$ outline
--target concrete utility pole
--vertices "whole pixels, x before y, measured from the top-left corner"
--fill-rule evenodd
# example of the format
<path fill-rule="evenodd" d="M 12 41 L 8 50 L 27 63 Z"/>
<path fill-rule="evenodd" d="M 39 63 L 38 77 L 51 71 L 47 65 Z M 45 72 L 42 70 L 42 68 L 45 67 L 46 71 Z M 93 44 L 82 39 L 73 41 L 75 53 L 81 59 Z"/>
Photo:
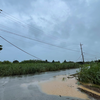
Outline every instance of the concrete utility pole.
<path fill-rule="evenodd" d="M 84 64 L 84 57 L 82 49 L 82 44 L 80 42 L 81 53 L 83 61 Z"/>

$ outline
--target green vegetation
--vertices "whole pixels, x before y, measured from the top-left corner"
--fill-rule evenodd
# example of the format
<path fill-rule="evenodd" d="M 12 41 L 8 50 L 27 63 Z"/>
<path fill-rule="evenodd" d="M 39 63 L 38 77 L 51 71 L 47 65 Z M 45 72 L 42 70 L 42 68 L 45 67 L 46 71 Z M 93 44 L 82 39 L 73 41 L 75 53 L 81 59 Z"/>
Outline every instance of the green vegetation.
<path fill-rule="evenodd" d="M 39 60 L 25 60 L 21 62 L 19 62 L 24 64 L 31 63 L 49 63 L 46 59 L 45 61 Z"/>
<path fill-rule="evenodd" d="M 0 50 L 2 50 L 2 45 L 0 45 Z"/>
<path fill-rule="evenodd" d="M 42 72 L 51 71 L 64 70 L 64 69 L 79 68 L 80 66 L 80 64 L 74 63 L 62 63 L 58 62 L 60 63 L 56 62 L 58 63 L 53 62 L 53 63 L 46 61 L 48 60 L 44 61 L 37 61 L 35 60 L 23 61 L 19 63 L 17 60 L 13 61 L 13 63 L 10 62 L 9 64 L 9 61 L 5 61 L 0 63 L 0 76 L 11 76 L 18 75 L 33 74 Z"/>
<path fill-rule="evenodd" d="M 1 78 L 3 76 L 10 76 L 19 75 L 32 74 L 44 72 L 49 71 L 54 71 L 67 69 L 76 68 L 80 68 L 80 72 L 78 72 L 78 77 L 79 81 L 87 83 L 90 83 L 100 85 L 100 60 L 92 62 L 85 62 L 83 65 L 82 62 L 79 62 L 75 63 L 71 61 L 67 62 L 68 61 L 64 61 L 63 63 L 58 62 L 60 61 L 55 61 L 53 60 L 52 62 L 46 61 L 48 60 L 43 61 L 39 60 L 25 60 L 21 62 L 17 61 L 19 60 L 14 60 L 13 62 L 7 61 L 5 61 L 1 62 L 0 60 L 0 74 Z"/>
<path fill-rule="evenodd" d="M 98 62 L 93 62 L 89 64 L 84 64 L 83 67 L 81 67 L 78 77 L 79 81 L 87 83 L 90 83 L 100 85 L 100 63 Z M 89 68 L 89 66 L 90 66 L 90 67 Z"/>

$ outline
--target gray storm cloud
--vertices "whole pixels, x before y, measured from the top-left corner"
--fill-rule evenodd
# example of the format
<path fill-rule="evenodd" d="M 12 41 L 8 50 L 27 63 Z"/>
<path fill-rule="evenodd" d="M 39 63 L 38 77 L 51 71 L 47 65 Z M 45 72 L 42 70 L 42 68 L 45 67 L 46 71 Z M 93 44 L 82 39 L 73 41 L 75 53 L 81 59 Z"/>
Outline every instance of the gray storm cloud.
<path fill-rule="evenodd" d="M 85 55 L 86 60 L 92 60 L 96 57 L 99 59 L 100 56 L 98 54 L 100 50 L 99 45 L 100 47 L 100 38 L 99 40 L 100 34 L 100 27 L 99 29 L 100 23 L 100 15 L 99 11 L 100 7 L 100 0 L 27 0 L 16 0 L 18 1 L 12 0 L 1 0 L 0 7 L 2 10 L 8 13 L 12 16 L 14 16 L 22 22 L 23 22 L 23 24 L 19 23 L 19 22 L 12 19 L 8 16 L 2 14 L 5 12 L 0 13 L 0 27 L 7 30 L 29 37 L 44 41 L 45 42 L 67 48 L 80 50 L 79 46 L 80 42 L 83 44 L 83 51 L 91 54 L 93 54 L 96 56 L 89 55 Z M 64 50 L 37 42 L 28 40 L 27 39 L 23 39 L 20 37 L 9 35 L 0 31 L 0 34 L 7 39 L 28 52 L 37 56 L 44 59 L 54 60 L 58 60 L 62 61 L 66 59 L 67 60 L 76 60 L 79 55 L 80 57 L 80 51 L 79 53 L 70 51 L 68 50 Z M 0 54 L 0 55 L 4 57 L 0 60 L 4 60 L 6 59 L 10 60 L 17 59 L 21 60 L 28 59 L 33 59 L 33 58 L 26 55 L 27 54 L 23 54 L 24 56 L 19 58 L 16 54 L 18 52 L 21 56 L 21 52 L 16 49 L 3 41 L 4 40 L 0 39 L 1 43 L 4 47 L 4 48 Z M 16 53 L 13 53 L 13 56 L 6 56 L 3 55 L 12 49 L 13 48 Z M 12 55 L 12 52 L 9 52 L 9 55 Z M 5 27 L 1 26 L 3 25 L 7 26 Z M 11 37 L 13 38 L 11 40 L 10 36 Z"/>

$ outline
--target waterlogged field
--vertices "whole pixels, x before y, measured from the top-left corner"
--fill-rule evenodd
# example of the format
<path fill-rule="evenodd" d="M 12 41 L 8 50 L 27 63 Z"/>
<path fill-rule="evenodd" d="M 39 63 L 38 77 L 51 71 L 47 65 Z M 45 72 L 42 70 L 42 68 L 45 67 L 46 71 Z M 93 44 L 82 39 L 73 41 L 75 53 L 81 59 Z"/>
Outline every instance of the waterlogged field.
<path fill-rule="evenodd" d="M 100 85 L 100 63 L 92 63 L 88 65 L 83 65 L 83 67 L 81 67 L 80 72 L 78 76 L 79 80 L 82 82 L 94 84 Z"/>
<path fill-rule="evenodd" d="M 9 64 L 0 64 L 0 76 L 11 76 L 18 75 L 33 74 L 43 72 L 50 71 L 54 71 L 66 69 L 77 68 L 81 67 L 80 66 L 80 64 L 74 63 L 11 63 Z"/>

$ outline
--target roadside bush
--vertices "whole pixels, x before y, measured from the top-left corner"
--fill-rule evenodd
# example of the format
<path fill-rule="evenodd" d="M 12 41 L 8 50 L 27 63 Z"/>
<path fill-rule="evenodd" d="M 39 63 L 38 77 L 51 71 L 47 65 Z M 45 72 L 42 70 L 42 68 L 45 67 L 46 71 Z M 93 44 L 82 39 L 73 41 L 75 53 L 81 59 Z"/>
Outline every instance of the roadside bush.
<path fill-rule="evenodd" d="M 78 79 L 82 82 L 90 83 L 95 84 L 96 84 L 100 85 L 100 62 L 99 64 L 95 63 L 94 64 L 92 63 L 89 68 L 89 66 L 83 66 L 80 70 L 78 77 Z"/>

